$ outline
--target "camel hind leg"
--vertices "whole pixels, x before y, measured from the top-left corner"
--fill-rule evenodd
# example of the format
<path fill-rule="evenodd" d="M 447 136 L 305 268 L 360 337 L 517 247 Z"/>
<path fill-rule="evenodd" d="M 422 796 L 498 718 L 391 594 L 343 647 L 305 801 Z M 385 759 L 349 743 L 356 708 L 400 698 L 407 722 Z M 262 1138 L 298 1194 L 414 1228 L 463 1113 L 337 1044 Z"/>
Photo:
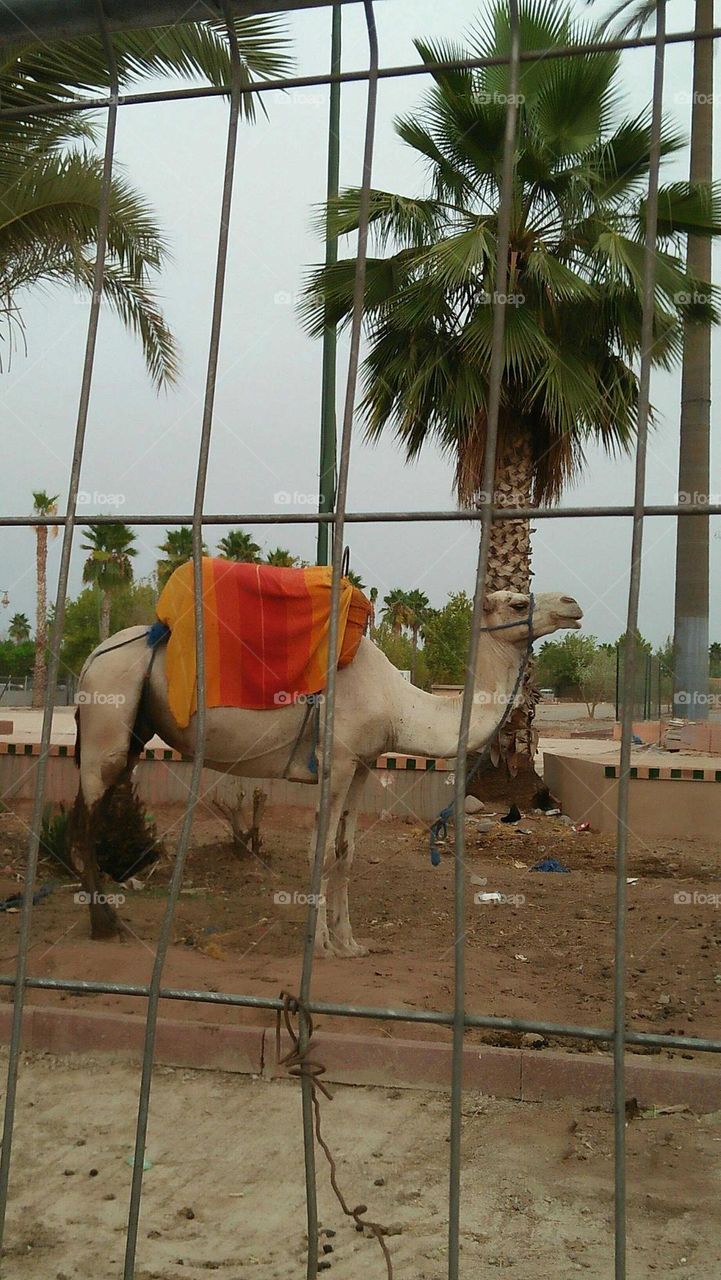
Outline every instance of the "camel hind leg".
<path fill-rule="evenodd" d="M 73 842 L 84 890 L 87 896 L 93 938 L 124 936 L 124 929 L 114 908 L 103 893 L 103 878 L 96 856 L 98 808 L 108 792 L 131 772 L 140 744 L 136 734 L 144 679 L 150 660 L 150 652 L 143 644 L 145 629 L 133 628 L 134 634 L 120 633 L 121 640 L 114 636 L 107 648 L 96 650 L 85 665 L 81 674 L 78 697 L 76 758 L 80 773 L 80 785 L 74 811 Z M 127 646 L 123 638 L 139 642 Z"/>

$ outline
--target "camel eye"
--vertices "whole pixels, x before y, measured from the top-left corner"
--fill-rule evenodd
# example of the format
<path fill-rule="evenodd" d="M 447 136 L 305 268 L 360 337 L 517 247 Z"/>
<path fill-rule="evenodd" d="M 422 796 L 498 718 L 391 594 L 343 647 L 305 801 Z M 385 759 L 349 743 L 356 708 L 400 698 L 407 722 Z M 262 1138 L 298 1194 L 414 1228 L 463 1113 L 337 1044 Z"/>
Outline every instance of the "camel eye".
<path fill-rule="evenodd" d="M 515 611 L 519 612 L 523 611 L 524 613 L 527 609 L 527 604 L 524 600 L 524 602 L 518 602 L 514 603 L 512 607 Z"/>

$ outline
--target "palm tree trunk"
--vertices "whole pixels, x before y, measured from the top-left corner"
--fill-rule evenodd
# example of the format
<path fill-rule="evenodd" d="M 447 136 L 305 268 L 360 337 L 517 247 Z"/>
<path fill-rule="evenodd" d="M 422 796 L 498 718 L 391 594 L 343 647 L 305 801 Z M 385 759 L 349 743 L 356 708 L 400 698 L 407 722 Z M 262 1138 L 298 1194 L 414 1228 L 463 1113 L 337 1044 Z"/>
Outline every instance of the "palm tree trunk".
<path fill-rule="evenodd" d="M 488 591 L 507 590 L 526 593 L 529 589 L 531 577 L 530 562 L 531 550 L 529 522 L 519 521 L 494 521 L 492 526 L 486 583 Z M 521 436 L 499 452 L 496 468 L 494 502 L 497 507 L 530 506 L 533 480 L 533 459 L 530 438 Z"/>
<path fill-rule="evenodd" d="M 48 528 L 43 525 L 36 528 L 36 628 L 32 702 L 33 708 L 42 708 L 44 704 L 47 678 L 47 562 Z"/>
<path fill-rule="evenodd" d="M 696 721 L 708 718 L 709 640 L 709 519 L 686 516 L 677 519 L 674 637 L 674 699 L 683 691 L 684 699 L 675 703 L 676 713 Z M 688 322 L 684 326 L 679 459 L 679 501 L 707 503 L 709 492 L 710 452 L 711 338 L 710 326 Z M 712 178 L 713 106 L 713 40 L 696 42 L 694 51 L 690 181 L 710 182 Z M 688 236 L 687 270 L 700 280 L 711 281 L 712 259 L 711 237 Z M 695 0 L 695 30 L 710 30 L 713 25 L 713 0 Z"/>
<path fill-rule="evenodd" d="M 99 630 L 100 642 L 106 640 L 110 634 L 111 593 L 104 589 L 101 594 L 101 604 Z"/>

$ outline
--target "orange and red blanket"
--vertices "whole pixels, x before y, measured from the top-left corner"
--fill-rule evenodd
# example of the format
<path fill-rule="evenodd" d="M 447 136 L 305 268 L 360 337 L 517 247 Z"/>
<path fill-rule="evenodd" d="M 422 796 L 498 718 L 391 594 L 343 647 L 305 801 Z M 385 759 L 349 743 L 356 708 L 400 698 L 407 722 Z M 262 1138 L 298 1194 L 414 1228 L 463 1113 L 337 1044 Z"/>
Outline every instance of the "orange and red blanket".
<path fill-rule="evenodd" d="M 273 709 L 292 701 L 296 696 L 319 692 L 326 686 L 332 571 L 325 567 L 290 569 L 235 562 L 207 557 L 202 560 L 207 707 L 230 706 L 249 709 Z M 179 726 L 186 726 L 197 707 L 192 561 L 174 571 L 159 597 L 156 616 L 171 630 L 166 653 L 170 708 Z M 341 585 L 338 667 L 347 666 L 355 656 L 372 609 L 364 594 L 344 578 Z"/>

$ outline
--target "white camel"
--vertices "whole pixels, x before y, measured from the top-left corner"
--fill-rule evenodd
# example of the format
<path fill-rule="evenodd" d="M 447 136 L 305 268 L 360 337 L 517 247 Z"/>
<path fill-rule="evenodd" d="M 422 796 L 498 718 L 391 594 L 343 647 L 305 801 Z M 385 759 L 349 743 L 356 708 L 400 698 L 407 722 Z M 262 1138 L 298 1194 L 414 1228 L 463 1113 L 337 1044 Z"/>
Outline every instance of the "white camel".
<path fill-rule="evenodd" d="M 322 955 L 354 956 L 368 953 L 354 938 L 349 917 L 348 888 L 354 853 L 358 805 L 368 768 L 386 751 L 445 758 L 456 755 L 462 698 L 431 695 L 409 684 L 369 638 L 362 639 L 355 661 L 337 673 L 329 826 L 323 866 L 316 949 Z M 113 909 L 105 902 L 92 839 L 93 811 L 108 790 L 129 776 L 145 743 L 156 733 L 172 748 L 191 757 L 196 747 L 195 715 L 186 728 L 179 728 L 169 709 L 164 646 L 156 651 L 152 666 L 145 628 L 135 627 L 116 634 L 96 649 L 81 672 L 78 714 L 78 751 L 81 783 L 76 811 L 81 817 L 78 845 L 85 888 L 89 894 L 92 936 L 115 936 L 123 929 Z M 479 646 L 468 750 L 479 753 L 490 741 L 509 700 L 513 697 L 531 641 L 565 628 L 578 629 L 583 611 L 572 597 L 551 593 L 536 595 L 532 611 L 529 596 L 500 590 L 487 596 Z M 297 704 L 257 711 L 227 707 L 206 710 L 206 766 L 222 773 L 259 778 L 287 778 L 304 783 L 318 783 L 308 761 L 313 749 L 313 726 L 304 706 Z M 321 758 L 323 715 L 321 708 L 318 754 Z M 315 854 L 316 839 L 314 831 L 310 858 Z"/>

